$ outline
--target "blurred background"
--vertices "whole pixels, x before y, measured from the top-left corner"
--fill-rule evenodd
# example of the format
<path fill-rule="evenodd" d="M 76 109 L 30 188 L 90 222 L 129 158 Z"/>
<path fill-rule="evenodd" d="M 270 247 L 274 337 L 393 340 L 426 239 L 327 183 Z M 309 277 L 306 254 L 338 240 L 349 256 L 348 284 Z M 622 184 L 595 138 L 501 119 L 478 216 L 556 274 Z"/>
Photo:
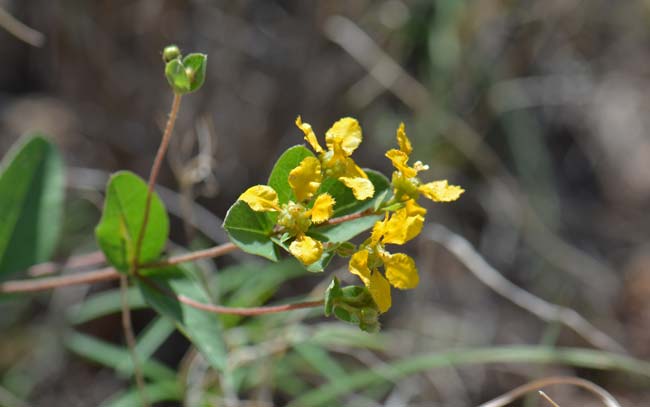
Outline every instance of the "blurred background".
<path fill-rule="evenodd" d="M 159 183 L 170 191 L 160 191 L 173 215 L 172 241 L 179 246 L 202 247 L 224 240 L 219 221 L 245 187 L 263 182 L 281 151 L 304 140 L 293 122 L 298 114 L 321 136 L 338 117 L 354 116 L 363 126 L 364 142 L 355 154 L 358 164 L 390 173 L 392 168 L 383 153 L 395 145 L 395 129 L 403 120 L 418 158 L 431 166 L 424 180 L 447 179 L 468 191 L 454 204 L 428 204 L 430 226 L 408 249 L 419 265 L 421 282 L 416 290 L 394 293 L 394 308 L 382 317 L 383 331 L 375 337 L 312 312 L 242 320 L 225 318 L 233 377 L 217 377 L 174 329 L 141 305 L 134 315 L 136 331 L 150 339 L 146 354 L 174 372 L 165 378 L 160 405 L 210 405 L 255 406 L 284 405 L 346 374 L 363 373 L 418 354 L 462 347 L 534 345 L 590 347 L 625 353 L 642 360 L 650 357 L 650 217 L 650 97 L 650 1 L 561 0 L 531 1 L 466 0 L 302 1 L 261 0 L 5 1 L 1 3 L 4 10 L 43 35 L 42 47 L 32 46 L 10 34 L 11 17 L 0 15 L 0 136 L 2 155 L 23 133 L 37 129 L 50 135 L 62 151 L 69 169 L 65 224 L 57 259 L 96 250 L 92 231 L 99 218 L 106 174 L 125 168 L 147 177 L 172 98 L 164 77 L 160 51 L 169 43 L 209 55 L 206 85 L 199 92 L 184 98 L 176 133 Z M 75 287 L 3 302 L 0 317 L 0 405 L 87 406 L 127 399 L 132 383 L 119 357 L 124 351 L 119 315 L 110 300 L 116 286 Z M 339 394 L 331 406 L 468 406 L 478 404 L 534 378 L 559 374 L 583 376 L 611 390 L 625 406 L 650 403 L 647 379 L 614 372 L 522 363 L 424 369 L 404 377 L 390 376 L 371 386 Z M 241 255 L 200 264 L 217 290 L 223 303 L 261 303 L 285 300 L 324 288 L 334 272 L 354 284 L 341 260 L 325 275 L 306 275 Z M 596 327 L 582 334 L 552 317 L 543 318 L 509 299 L 514 289 L 499 279 L 496 291 L 479 280 L 491 270 L 469 265 L 445 243 L 458 234 L 468 240 L 478 253 L 506 279 L 547 302 L 575 310 Z M 599 406 L 593 395 L 560 386 L 549 392 L 561 406 Z M 261 267 L 273 274 L 259 294 L 247 296 L 250 286 Z M 546 405 L 536 396 L 514 405 Z"/>

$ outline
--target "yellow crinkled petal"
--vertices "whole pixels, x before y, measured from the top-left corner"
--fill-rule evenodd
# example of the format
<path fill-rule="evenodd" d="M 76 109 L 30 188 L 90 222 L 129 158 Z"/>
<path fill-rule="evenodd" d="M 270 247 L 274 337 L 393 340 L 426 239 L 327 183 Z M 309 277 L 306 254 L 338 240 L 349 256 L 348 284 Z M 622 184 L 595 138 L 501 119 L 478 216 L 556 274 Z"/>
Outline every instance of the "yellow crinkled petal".
<path fill-rule="evenodd" d="M 299 203 L 310 199 L 320 186 L 322 180 L 321 167 L 320 162 L 317 158 L 309 156 L 303 159 L 299 165 L 289 172 L 288 181 L 294 192 Z"/>
<path fill-rule="evenodd" d="M 405 204 L 405 209 L 407 214 L 410 215 L 418 215 L 425 216 L 427 212 L 427 210 L 418 204 L 414 199 L 409 199 Z"/>
<path fill-rule="evenodd" d="M 388 281 L 378 270 L 372 270 L 369 281 L 366 285 L 380 312 L 383 313 L 387 311 L 391 306 L 391 300 L 390 285 Z"/>
<path fill-rule="evenodd" d="M 386 157 L 390 159 L 394 167 L 400 172 L 407 178 L 411 178 L 417 176 L 417 171 L 409 166 L 408 166 L 407 162 L 409 157 L 405 152 L 395 149 L 391 149 L 386 153 Z"/>
<path fill-rule="evenodd" d="M 303 123 L 300 116 L 298 116 L 295 123 L 297 127 L 301 129 L 305 135 L 304 138 L 310 145 L 315 152 L 319 154 L 324 152 L 323 148 L 320 145 L 317 140 L 317 138 L 313 130 L 311 125 L 307 123 Z"/>
<path fill-rule="evenodd" d="M 269 186 L 263 185 L 257 185 L 247 189 L 244 193 L 240 195 L 239 199 L 247 203 L 253 211 L 258 211 L 262 212 L 267 211 L 279 211 L 279 202 L 277 194 L 275 190 Z"/>
<path fill-rule="evenodd" d="M 336 121 L 327 132 L 325 138 L 328 149 L 335 151 L 339 147 L 342 149 L 346 156 L 350 156 L 356 149 L 362 141 L 362 131 L 357 119 L 346 117 Z"/>
<path fill-rule="evenodd" d="M 364 200 L 370 198 L 374 195 L 374 185 L 368 179 L 359 177 L 340 177 L 339 180 L 345 185 L 352 190 L 354 197 L 358 200 Z"/>
<path fill-rule="evenodd" d="M 360 250 L 352 255 L 350 259 L 349 266 L 349 270 L 352 274 L 357 275 L 367 286 L 370 279 L 371 270 L 368 267 L 368 258 L 369 252 L 366 250 Z"/>
<path fill-rule="evenodd" d="M 419 191 L 428 198 L 435 202 L 448 202 L 457 200 L 464 191 L 464 189 L 458 186 L 448 184 L 447 180 L 442 180 L 425 184 L 418 187 Z"/>
<path fill-rule="evenodd" d="M 344 164 L 344 172 L 338 175 L 344 177 L 357 178 L 355 177 L 362 178 L 368 178 L 367 174 L 358 166 L 352 158 L 346 157 Z"/>
<path fill-rule="evenodd" d="M 386 226 L 388 219 L 388 215 L 387 213 L 383 221 L 377 221 L 374 225 L 371 234 L 370 241 L 373 246 L 379 243 L 386 231 Z"/>
<path fill-rule="evenodd" d="M 418 272 L 413 259 L 408 255 L 401 253 L 394 254 L 381 257 L 383 259 L 386 276 L 391 285 L 399 289 L 411 289 L 416 287 L 419 282 Z"/>
<path fill-rule="evenodd" d="M 412 146 L 410 141 L 407 136 L 405 131 L 405 127 L 404 123 L 400 123 L 399 127 L 398 127 L 396 136 L 400 151 L 401 151 L 408 155 L 412 154 Z"/>
<path fill-rule="evenodd" d="M 321 223 L 326 221 L 331 218 L 333 212 L 333 208 L 335 203 L 335 199 L 331 195 L 324 193 L 317 197 L 311 210 L 311 218 L 312 222 L 317 223 Z"/>
<path fill-rule="evenodd" d="M 322 242 L 305 235 L 300 235 L 290 244 L 289 249 L 290 253 L 305 265 L 309 265 L 319 260 L 323 252 Z"/>
<path fill-rule="evenodd" d="M 405 243 L 417 236 L 421 232 L 424 221 L 424 217 L 420 215 L 409 215 L 405 207 L 394 213 L 385 224 L 384 231 L 384 235 L 382 241 L 385 244 L 396 244 L 400 245 Z"/>

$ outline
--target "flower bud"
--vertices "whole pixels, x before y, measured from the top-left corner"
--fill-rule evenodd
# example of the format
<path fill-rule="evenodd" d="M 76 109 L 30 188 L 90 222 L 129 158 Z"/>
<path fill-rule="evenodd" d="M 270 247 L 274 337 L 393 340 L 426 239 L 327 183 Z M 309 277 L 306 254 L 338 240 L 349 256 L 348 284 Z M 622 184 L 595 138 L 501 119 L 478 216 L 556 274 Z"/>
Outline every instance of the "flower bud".
<path fill-rule="evenodd" d="M 175 45 L 170 45 L 166 47 L 165 47 L 163 51 L 163 60 L 166 64 L 167 63 L 176 58 L 180 57 L 180 49 Z"/>

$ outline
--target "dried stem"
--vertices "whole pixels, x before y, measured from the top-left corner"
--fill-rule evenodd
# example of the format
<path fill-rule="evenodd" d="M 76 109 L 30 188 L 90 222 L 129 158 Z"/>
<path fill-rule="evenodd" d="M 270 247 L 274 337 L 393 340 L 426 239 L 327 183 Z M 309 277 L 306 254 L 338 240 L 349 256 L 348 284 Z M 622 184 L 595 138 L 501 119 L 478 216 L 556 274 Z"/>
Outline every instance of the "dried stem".
<path fill-rule="evenodd" d="M 189 253 L 183 255 L 173 256 L 168 259 L 146 264 L 141 265 L 140 268 L 155 268 L 168 266 L 208 258 L 216 258 L 224 255 L 239 249 L 235 244 L 229 242 L 210 248 Z"/>
<path fill-rule="evenodd" d="M 124 274 L 120 274 L 120 281 L 121 307 L 122 325 L 126 340 L 133 364 L 133 369 L 140 400 L 143 407 L 148 407 L 149 405 L 146 395 L 144 378 L 137 354 L 136 349 L 136 341 L 132 326 L 129 303 L 128 300 L 128 277 Z"/>
<path fill-rule="evenodd" d="M 120 273 L 111 267 L 75 274 L 36 279 L 9 281 L 0 284 L 0 293 L 5 294 L 45 291 L 57 288 L 75 285 L 86 284 L 91 284 L 106 281 L 116 280 L 120 278 Z"/>
<path fill-rule="evenodd" d="M 577 386 L 586 390 L 597 396 L 603 403 L 606 407 L 621 407 L 614 397 L 604 389 L 592 382 L 576 377 L 571 377 L 555 376 L 532 381 L 516 388 L 494 399 L 480 405 L 479 407 L 503 407 L 508 405 L 518 398 L 532 391 L 538 390 L 551 385 L 563 384 Z"/>
<path fill-rule="evenodd" d="M 26 43 L 35 47 L 42 47 L 45 41 L 45 37 L 42 33 L 31 28 L 21 22 L 14 17 L 3 8 L 0 8 L 0 27 L 4 28 L 8 32 L 17 38 Z"/>
<path fill-rule="evenodd" d="M 429 239 L 443 246 L 457 258 L 472 273 L 483 283 L 492 290 L 506 299 L 528 311 L 545 321 L 552 322 L 559 322 L 573 330 L 592 345 L 596 347 L 614 352 L 626 353 L 626 349 L 614 339 L 593 325 L 573 309 L 550 303 L 532 294 L 509 281 L 497 270 L 488 263 L 472 246 L 465 238 L 452 232 L 442 225 L 433 225 L 425 230 L 424 235 Z"/>

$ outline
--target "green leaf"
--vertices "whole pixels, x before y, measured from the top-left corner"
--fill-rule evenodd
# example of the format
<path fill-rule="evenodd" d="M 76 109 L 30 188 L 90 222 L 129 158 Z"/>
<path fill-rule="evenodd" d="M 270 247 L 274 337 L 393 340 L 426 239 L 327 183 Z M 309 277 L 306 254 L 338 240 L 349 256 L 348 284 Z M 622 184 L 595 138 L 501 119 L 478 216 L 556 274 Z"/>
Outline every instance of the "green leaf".
<path fill-rule="evenodd" d="M 234 243 L 244 251 L 249 253 L 267 258 L 273 261 L 277 261 L 279 257 L 278 251 L 271 240 L 276 215 L 265 212 L 254 212 L 244 201 L 236 201 L 228 211 L 224 220 L 224 227 L 233 243 Z"/>
<path fill-rule="evenodd" d="M 280 204 L 286 203 L 290 200 L 297 200 L 289 184 L 288 179 L 290 171 L 297 167 L 301 163 L 303 159 L 310 156 L 312 157 L 315 155 L 308 149 L 301 145 L 296 145 L 286 150 L 277 160 L 272 170 L 268 180 L 268 185 L 272 187 L 277 193 Z"/>
<path fill-rule="evenodd" d="M 147 384 L 144 389 L 147 399 L 149 403 L 156 403 L 166 401 L 182 401 L 183 397 L 183 388 L 180 382 L 176 380 L 170 381 L 162 381 L 151 384 Z M 139 388 L 135 387 L 125 392 L 121 393 L 101 403 L 99 407 L 132 407 L 141 404 L 141 397 Z"/>
<path fill-rule="evenodd" d="M 133 374 L 133 368 L 132 359 L 128 350 L 81 333 L 69 333 L 64 340 L 65 346 L 74 353 L 100 364 L 114 369 L 123 376 L 128 377 Z M 144 376 L 153 380 L 170 380 L 175 378 L 174 371 L 157 361 L 152 359 L 140 359 L 141 366 Z"/>
<path fill-rule="evenodd" d="M 310 406 L 326 406 L 337 405 L 338 398 L 383 382 L 396 382 L 411 375 L 432 369 L 493 363 L 521 363 L 528 366 L 532 364 L 555 364 L 601 370 L 615 370 L 650 378 L 650 363 L 623 355 L 588 349 L 574 348 L 555 348 L 544 346 L 493 346 L 485 348 L 464 348 L 416 355 L 393 361 L 372 369 L 365 369 L 342 376 L 307 393 L 289 403 L 287 407 Z"/>
<path fill-rule="evenodd" d="M 222 337 L 222 329 L 218 315 L 205 311 L 197 309 L 179 301 L 173 297 L 183 296 L 202 303 L 210 303 L 209 296 L 194 274 L 184 266 L 175 266 L 162 269 L 142 270 L 143 276 L 137 280 L 137 284 L 147 302 L 160 314 L 172 319 L 176 323 L 177 327 L 197 348 L 216 370 L 223 371 L 226 363 L 226 349 Z"/>
<path fill-rule="evenodd" d="M 336 225 L 320 227 L 314 229 L 315 233 L 312 234 L 315 236 L 319 236 L 321 240 L 332 242 L 334 243 L 345 242 L 353 238 L 363 232 L 373 227 L 374 223 L 383 218 L 383 215 L 368 215 Z"/>
<path fill-rule="evenodd" d="M 375 188 L 375 192 L 374 197 L 363 201 L 356 200 L 351 190 L 339 181 L 334 179 L 329 179 L 324 182 L 320 188 L 319 193 L 326 192 L 333 196 L 336 201 L 333 217 L 337 217 L 354 213 L 361 212 L 365 210 L 375 208 L 379 201 L 388 198 L 390 191 L 390 184 L 387 178 L 380 173 L 369 169 L 365 169 L 369 179 L 373 184 Z M 337 225 L 316 227 L 310 230 L 314 235 L 333 243 L 337 243 L 346 242 L 364 231 L 370 229 L 376 221 L 381 219 L 382 215 L 372 215 L 362 217 L 354 220 L 341 223 Z"/>
<path fill-rule="evenodd" d="M 250 264 L 231 267 L 220 271 L 212 286 L 223 294 L 227 294 L 223 291 L 234 279 L 237 287 L 231 294 L 224 298 L 224 303 L 233 307 L 250 307 L 262 305 L 275 294 L 279 286 L 286 281 L 306 274 L 305 269 L 295 258 L 286 258 L 277 263 L 263 264 Z M 243 317 L 235 315 L 222 315 L 221 318 L 227 328 L 233 326 Z M 242 276 L 245 277 L 241 280 L 236 280 Z"/>
<path fill-rule="evenodd" d="M 135 174 L 125 171 L 121 171 L 111 176 L 108 183 L 102 218 L 95 231 L 98 244 L 109 262 L 117 269 L 124 272 L 128 271 L 134 261 L 135 249 L 138 238 L 143 222 L 147 191 L 147 184 Z M 169 220 L 163 204 L 155 192 L 152 197 L 149 217 L 141 247 L 139 263 L 143 264 L 157 260 L 165 246 L 169 231 Z"/>
<path fill-rule="evenodd" d="M 374 186 L 375 192 L 372 198 L 361 201 L 357 200 L 354 196 L 351 189 L 347 187 L 339 181 L 334 179 L 328 179 L 321 187 L 318 193 L 327 192 L 335 198 L 336 202 L 333 216 L 336 217 L 358 212 L 374 207 L 375 203 L 379 200 L 389 198 L 384 192 L 389 191 L 390 185 L 390 181 L 382 174 L 376 171 L 368 169 L 364 169 L 369 179 Z"/>
<path fill-rule="evenodd" d="M 204 83 L 205 79 L 207 63 L 207 54 L 193 53 L 188 55 L 183 59 L 183 63 L 187 75 L 190 81 L 189 92 L 193 92 L 201 88 Z"/>
<path fill-rule="evenodd" d="M 5 158 L 0 166 L 0 275 L 13 273 L 49 259 L 55 249 L 61 226 L 64 188 L 63 163 L 57 149 L 41 135 L 32 135 L 13 148 Z"/>

